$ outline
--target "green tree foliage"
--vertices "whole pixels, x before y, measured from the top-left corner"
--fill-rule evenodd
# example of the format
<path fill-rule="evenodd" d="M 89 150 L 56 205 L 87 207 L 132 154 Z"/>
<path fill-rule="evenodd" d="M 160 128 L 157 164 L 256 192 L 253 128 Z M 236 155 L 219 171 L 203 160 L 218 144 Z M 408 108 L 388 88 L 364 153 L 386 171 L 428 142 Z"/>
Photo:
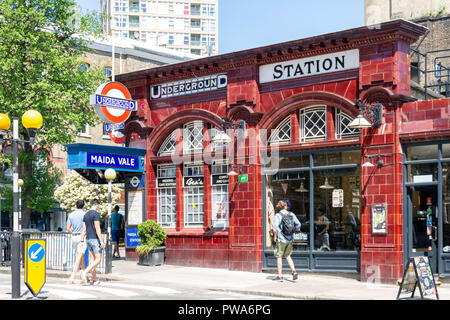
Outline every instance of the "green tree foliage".
<path fill-rule="evenodd" d="M 28 189 L 34 190 L 32 196 L 27 203 L 27 205 L 33 212 L 40 213 L 42 215 L 55 206 L 55 199 L 53 195 L 61 176 L 61 171 L 56 168 L 53 163 L 49 161 L 49 155 L 46 149 L 39 149 L 30 160 L 27 153 L 24 162 L 33 161 L 32 179 L 29 181 L 24 181 L 24 189 L 30 188 Z"/>
<path fill-rule="evenodd" d="M 25 163 L 32 162 L 32 174 L 30 178 L 25 180 L 21 190 L 25 190 L 28 188 L 33 190 L 33 197 L 28 201 L 27 205 L 32 211 L 42 215 L 54 207 L 55 201 L 53 194 L 60 179 L 61 173 L 49 159 L 49 154 L 47 150 L 43 149 L 39 149 L 37 152 L 31 155 L 23 152 L 19 152 L 19 168 Z M 7 211 L 12 215 L 13 207 L 12 182 L 10 177 L 5 176 L 5 170 L 2 170 L 1 175 L 3 182 L 0 186 L 0 193 L 4 199 L 2 202 L 2 210 Z M 21 197 L 23 204 L 25 200 L 25 195 L 22 191 Z M 7 166 L 4 166 L 3 169 L 10 168 L 10 161 L 9 161 Z M 7 159 L 10 160 L 11 157 L 10 155 Z"/>
<path fill-rule="evenodd" d="M 98 118 L 89 103 L 89 94 L 93 93 L 98 85 L 107 80 L 103 75 L 101 70 L 90 69 L 88 73 L 84 71 L 82 58 L 88 51 L 88 40 L 98 36 L 101 32 L 100 17 L 95 12 L 82 12 L 73 0 L 0 0 L 0 112 L 20 119 L 24 112 L 30 109 L 39 110 L 44 120 L 43 126 L 38 131 L 36 143 L 46 146 L 73 142 L 79 130 L 88 125 L 93 126 L 99 122 Z M 33 185 L 28 183 L 25 187 L 25 209 L 22 215 L 22 225 L 27 228 L 31 210 L 39 210 L 33 195 Z M 31 181 L 32 170 L 31 157 L 29 163 L 24 166 L 20 177 L 25 181 Z M 27 133 L 20 122 L 20 133 L 23 138 L 28 139 Z M 24 144 L 24 153 L 32 154 L 32 147 L 28 144 Z"/>

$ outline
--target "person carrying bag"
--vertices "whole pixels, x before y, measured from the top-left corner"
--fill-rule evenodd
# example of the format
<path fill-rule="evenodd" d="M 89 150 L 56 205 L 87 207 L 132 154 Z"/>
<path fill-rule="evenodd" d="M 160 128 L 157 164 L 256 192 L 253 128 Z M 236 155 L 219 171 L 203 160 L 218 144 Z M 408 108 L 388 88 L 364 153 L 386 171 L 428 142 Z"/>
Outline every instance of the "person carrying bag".
<path fill-rule="evenodd" d="M 297 280 L 298 277 L 291 255 L 293 247 L 294 235 L 295 232 L 300 232 L 301 223 L 293 213 L 287 210 L 287 204 L 285 200 L 278 201 L 276 208 L 280 211 L 275 215 L 274 224 L 275 237 L 276 244 L 274 254 L 277 259 L 277 266 L 278 276 L 274 279 L 278 281 L 283 281 L 282 272 L 282 257 L 285 257 L 292 272 L 293 280 Z"/>

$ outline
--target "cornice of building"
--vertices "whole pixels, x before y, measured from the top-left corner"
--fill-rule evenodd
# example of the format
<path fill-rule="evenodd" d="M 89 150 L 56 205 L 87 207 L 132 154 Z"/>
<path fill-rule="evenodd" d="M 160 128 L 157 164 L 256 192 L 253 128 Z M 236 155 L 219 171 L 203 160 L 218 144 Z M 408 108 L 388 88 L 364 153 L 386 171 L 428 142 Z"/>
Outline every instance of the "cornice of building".
<path fill-rule="evenodd" d="M 128 79 L 147 78 L 153 83 L 159 83 L 178 80 L 212 74 L 246 66 L 267 64 L 282 61 L 358 48 L 365 46 L 391 41 L 403 41 L 409 44 L 413 43 L 428 30 L 426 27 L 403 19 L 399 19 L 374 25 L 367 26 L 291 41 L 271 45 L 192 60 L 159 67 L 127 73 L 116 76 L 117 79 L 124 81 Z"/>

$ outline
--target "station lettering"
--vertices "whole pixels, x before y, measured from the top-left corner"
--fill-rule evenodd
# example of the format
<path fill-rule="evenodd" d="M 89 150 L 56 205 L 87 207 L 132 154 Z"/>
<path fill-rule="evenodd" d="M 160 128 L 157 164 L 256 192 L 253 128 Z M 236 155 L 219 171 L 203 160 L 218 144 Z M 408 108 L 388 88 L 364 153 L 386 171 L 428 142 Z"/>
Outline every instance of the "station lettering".
<path fill-rule="evenodd" d="M 274 67 L 274 71 L 273 78 L 278 79 L 282 77 L 286 73 L 286 77 L 295 77 L 300 75 L 309 74 L 313 72 L 319 73 L 323 71 L 327 71 L 331 69 L 338 70 L 345 68 L 345 54 L 340 57 L 335 57 L 334 61 L 328 58 L 322 61 L 320 60 L 308 61 L 303 63 L 303 67 L 300 63 L 295 64 L 283 65 L 279 64 Z"/>
<path fill-rule="evenodd" d="M 274 81 L 286 80 L 291 79 L 340 71 L 353 69 L 359 67 L 359 50 L 357 49 L 312 57 L 293 60 L 261 66 L 260 69 L 260 83 L 264 83 Z"/>

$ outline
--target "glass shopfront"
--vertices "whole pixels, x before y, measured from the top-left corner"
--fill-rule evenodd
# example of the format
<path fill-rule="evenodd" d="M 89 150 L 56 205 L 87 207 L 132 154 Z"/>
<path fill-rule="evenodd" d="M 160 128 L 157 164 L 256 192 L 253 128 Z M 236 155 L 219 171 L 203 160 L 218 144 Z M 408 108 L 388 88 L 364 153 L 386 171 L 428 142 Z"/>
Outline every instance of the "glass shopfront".
<path fill-rule="evenodd" d="M 293 154 L 285 154 L 276 159 L 270 159 L 271 163 L 266 164 L 265 186 L 265 229 L 264 268 L 269 269 L 277 267 L 273 255 L 272 228 L 271 224 L 276 213 L 276 203 L 283 199 L 288 200 L 289 210 L 295 214 L 301 223 L 301 232 L 295 234 L 294 247 L 292 257 L 298 269 L 352 272 L 359 272 L 359 259 L 361 220 L 360 188 L 360 151 L 356 149 L 345 149 L 326 153 L 322 151 Z M 275 167 L 273 161 L 278 161 L 278 170 L 269 169 Z"/>
<path fill-rule="evenodd" d="M 428 255 L 433 272 L 443 275 L 450 275 L 450 142 L 427 142 L 427 143 L 404 145 L 404 195 L 404 216 L 405 252 L 405 264 L 409 257 Z"/>

